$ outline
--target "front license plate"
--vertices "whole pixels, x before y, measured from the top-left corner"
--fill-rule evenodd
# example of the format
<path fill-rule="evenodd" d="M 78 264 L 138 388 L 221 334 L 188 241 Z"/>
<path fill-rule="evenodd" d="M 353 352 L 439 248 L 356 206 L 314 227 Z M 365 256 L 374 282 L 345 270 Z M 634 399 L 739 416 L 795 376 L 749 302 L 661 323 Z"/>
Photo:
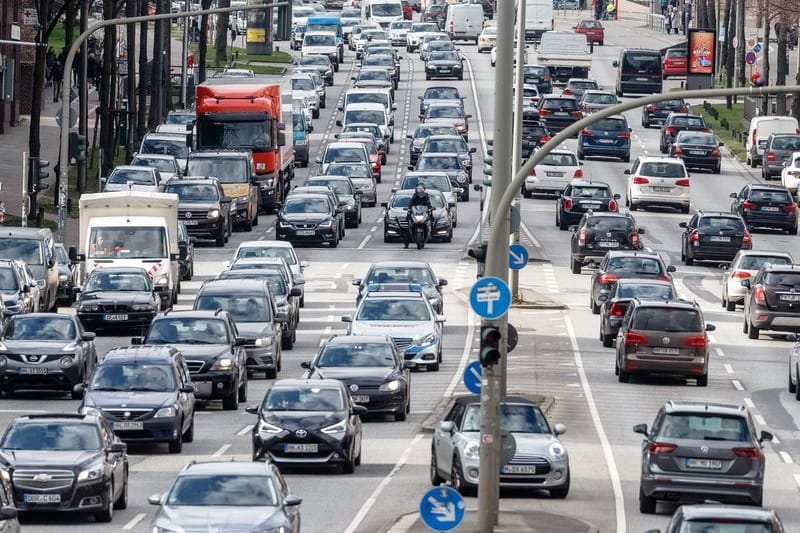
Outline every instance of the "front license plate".
<path fill-rule="evenodd" d="M 659 187 L 655 186 L 653 187 L 652 188 L 653 192 L 660 192 L 667 193 L 671 192 L 672 188 L 670 187 Z"/>
<path fill-rule="evenodd" d="M 312 236 L 315 234 L 315 230 L 297 230 L 296 233 L 299 236 Z"/>
<path fill-rule="evenodd" d="M 190 226 L 195 226 L 199 224 L 199 221 L 197 220 L 186 220 L 186 219 L 183 221 L 185 225 Z"/>
<path fill-rule="evenodd" d="M 686 460 L 686 465 L 688 468 L 703 469 L 722 469 L 722 461 L 713 459 L 690 458 Z"/>
<path fill-rule="evenodd" d="M 353 395 L 352 397 L 354 402 L 359 403 L 369 403 L 370 399 L 371 398 L 367 395 Z"/>
<path fill-rule="evenodd" d="M 284 445 L 284 451 L 287 453 L 316 453 L 318 450 L 318 444 L 294 444 L 288 443 Z"/>
<path fill-rule="evenodd" d="M 777 212 L 781 209 L 779 207 L 767 206 L 762 206 L 760 209 L 763 211 L 773 212 Z"/>
<path fill-rule="evenodd" d="M 712 242 L 730 242 L 731 238 L 728 236 L 710 236 L 709 239 Z"/>
<path fill-rule="evenodd" d="M 652 354 L 663 355 L 679 355 L 679 348 L 659 347 L 652 347 Z"/>
<path fill-rule="evenodd" d="M 45 375 L 49 372 L 47 368 L 18 368 L 18 374 L 25 375 Z"/>
<path fill-rule="evenodd" d="M 143 429 L 143 422 L 139 421 L 114 421 L 113 424 L 113 429 L 122 431 L 141 430 Z"/>
<path fill-rule="evenodd" d="M 441 68 L 440 67 L 439 72 L 444 73 L 448 73 L 452 70 L 449 68 Z"/>
<path fill-rule="evenodd" d="M 536 465 L 505 465 L 503 468 L 503 474 L 536 474 Z"/>
<path fill-rule="evenodd" d="M 785 302 L 800 302 L 800 294 L 780 294 L 779 296 L 779 300 Z"/>
<path fill-rule="evenodd" d="M 597 245 L 602 248 L 615 248 L 619 247 L 619 243 L 615 241 L 601 241 L 597 243 Z"/>
<path fill-rule="evenodd" d="M 107 314 L 109 315 L 104 315 L 104 320 L 109 321 L 124 321 L 128 320 L 128 315 L 126 314 Z"/>
<path fill-rule="evenodd" d="M 61 494 L 23 494 L 23 501 L 28 504 L 42 504 L 61 503 Z"/>

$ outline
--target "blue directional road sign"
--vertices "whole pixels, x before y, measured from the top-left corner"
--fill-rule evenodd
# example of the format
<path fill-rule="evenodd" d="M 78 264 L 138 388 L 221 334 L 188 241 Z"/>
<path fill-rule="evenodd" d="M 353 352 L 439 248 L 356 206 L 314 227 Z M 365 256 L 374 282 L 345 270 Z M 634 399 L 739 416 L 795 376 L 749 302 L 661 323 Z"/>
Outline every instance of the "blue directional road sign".
<path fill-rule="evenodd" d="M 480 394 L 481 386 L 481 367 L 479 361 L 475 361 L 466 366 L 464 373 L 464 377 L 463 377 L 465 386 L 472 394 Z"/>
<path fill-rule="evenodd" d="M 516 270 L 520 270 L 528 264 L 529 255 L 525 246 L 518 244 L 514 244 L 509 247 L 509 268 Z"/>
<path fill-rule="evenodd" d="M 757 42 L 756 43 L 750 50 L 756 54 L 758 54 L 761 52 L 762 48 L 761 44 Z"/>
<path fill-rule="evenodd" d="M 494 277 L 483 277 L 476 281 L 471 288 L 470 297 L 470 305 L 474 312 L 484 319 L 492 320 L 503 316 L 509 309 L 511 302 L 511 293 L 506 283 L 501 279 Z"/>
<path fill-rule="evenodd" d="M 451 531 L 459 525 L 463 519 L 466 507 L 463 497 L 454 489 L 446 486 L 441 486 L 432 489 L 425 493 L 422 498 L 419 509 L 420 515 L 424 523 L 430 528 L 438 532 L 444 532 Z"/>

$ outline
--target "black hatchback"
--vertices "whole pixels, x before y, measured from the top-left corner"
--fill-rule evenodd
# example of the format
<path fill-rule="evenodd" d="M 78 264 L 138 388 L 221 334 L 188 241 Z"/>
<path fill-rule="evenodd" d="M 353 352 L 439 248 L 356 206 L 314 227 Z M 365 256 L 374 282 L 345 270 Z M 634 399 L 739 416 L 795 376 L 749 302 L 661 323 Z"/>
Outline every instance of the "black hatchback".
<path fill-rule="evenodd" d="M 590 264 L 598 264 L 609 250 L 640 250 L 643 246 L 640 236 L 645 233 L 645 229 L 637 226 L 633 216 L 628 213 L 595 213 L 591 212 L 585 214 L 578 225 L 569 227 L 572 232 L 571 241 L 571 269 L 573 274 L 580 274 L 583 265 Z"/>
<path fill-rule="evenodd" d="M 663 123 L 671 113 L 688 113 L 689 109 L 688 104 L 680 98 L 675 100 L 666 100 L 646 105 L 642 109 L 642 127 L 649 128 L 654 124 Z"/>
<path fill-rule="evenodd" d="M 752 239 L 741 217 L 735 214 L 720 212 L 708 212 L 698 211 L 689 222 L 680 222 L 679 227 L 684 228 L 682 239 L 681 259 L 687 265 L 693 265 L 694 260 L 731 261 L 740 249 L 752 249 Z"/>
<path fill-rule="evenodd" d="M 693 131 L 701 131 L 705 132 L 709 130 L 702 116 L 686 113 L 679 113 L 673 112 L 667 117 L 661 130 L 660 141 L 659 145 L 661 153 L 665 154 L 669 152 L 670 146 L 673 143 L 679 132 L 688 130 Z"/>
<path fill-rule="evenodd" d="M 540 99 L 539 108 L 540 121 L 544 125 L 552 132 L 559 132 L 582 118 L 582 113 L 579 108 L 577 98 L 570 96 L 548 95 Z"/>
<path fill-rule="evenodd" d="M 798 220 L 797 205 L 789 192 L 785 187 L 777 185 L 767 185 L 747 184 L 737 193 L 731 193 L 731 212 L 740 215 L 750 230 L 756 227 L 762 227 L 770 229 L 778 228 L 788 232 L 793 235 L 797 235 L 798 227 Z"/>
<path fill-rule="evenodd" d="M 570 225 L 577 224 L 587 211 L 598 212 L 617 212 L 620 195 L 612 193 L 610 185 L 604 182 L 574 181 L 567 185 L 562 193 L 558 194 L 556 205 L 556 225 L 562 230 L 566 230 Z"/>

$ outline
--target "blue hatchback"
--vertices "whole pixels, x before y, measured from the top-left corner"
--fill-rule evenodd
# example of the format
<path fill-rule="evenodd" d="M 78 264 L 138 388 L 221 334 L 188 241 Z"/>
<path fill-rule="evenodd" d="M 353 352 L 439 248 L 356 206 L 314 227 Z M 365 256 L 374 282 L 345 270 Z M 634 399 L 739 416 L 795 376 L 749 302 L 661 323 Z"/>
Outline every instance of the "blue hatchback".
<path fill-rule="evenodd" d="M 578 139 L 578 148 L 577 152 L 578 158 L 582 160 L 587 156 L 600 156 L 620 158 L 625 162 L 629 162 L 631 145 L 631 130 L 624 115 L 615 115 L 601 120 L 583 129 Z"/>

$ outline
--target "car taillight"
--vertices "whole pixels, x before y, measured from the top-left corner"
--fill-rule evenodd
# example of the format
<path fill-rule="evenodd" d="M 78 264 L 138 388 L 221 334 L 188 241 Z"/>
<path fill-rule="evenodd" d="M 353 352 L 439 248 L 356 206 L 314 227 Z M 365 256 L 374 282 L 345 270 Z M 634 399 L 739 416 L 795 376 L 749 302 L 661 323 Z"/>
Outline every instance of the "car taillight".
<path fill-rule="evenodd" d="M 761 305 L 766 305 L 765 291 L 763 285 L 757 285 L 753 290 L 753 296 L 756 302 Z"/>
<path fill-rule="evenodd" d="M 536 176 L 535 169 L 536 168 L 531 168 L 528 175 L 531 176 Z"/>
<path fill-rule="evenodd" d="M 783 206 L 782 210 L 785 212 L 796 212 L 797 206 L 796 204 L 792 203 Z"/>
<path fill-rule="evenodd" d="M 618 280 L 618 276 L 614 274 L 603 273 L 605 274 L 601 274 L 598 278 L 598 282 L 602 285 L 606 285 L 617 281 Z"/>
<path fill-rule="evenodd" d="M 752 133 L 751 144 L 756 145 L 756 130 L 754 129 Z"/>
<path fill-rule="evenodd" d="M 739 279 L 743 279 L 751 277 L 750 273 L 746 271 L 737 270 L 732 273 L 731 277 Z"/>
<path fill-rule="evenodd" d="M 752 244 L 752 241 L 751 236 L 749 232 L 745 232 L 743 235 L 742 240 L 742 244 L 746 246 Z"/>
<path fill-rule="evenodd" d="M 451 20 L 450 25 L 450 32 L 454 32 L 454 21 Z"/>
<path fill-rule="evenodd" d="M 647 339 L 645 335 L 640 334 L 629 331 L 625 337 L 625 345 L 634 344 L 643 344 L 647 342 Z"/>
<path fill-rule="evenodd" d="M 673 155 L 682 155 L 682 149 L 678 146 L 674 146 L 673 151 Z"/>
<path fill-rule="evenodd" d="M 545 109 L 540 109 L 539 112 L 540 117 L 549 115 L 551 113 L 549 110 Z"/>
<path fill-rule="evenodd" d="M 664 281 L 670 281 L 670 277 L 661 275 L 657 276 L 653 279 Z"/>
<path fill-rule="evenodd" d="M 651 112 L 653 112 L 655 110 L 655 106 L 651 104 L 650 104 L 646 106 L 646 111 Z"/>
<path fill-rule="evenodd" d="M 579 235 L 579 245 L 583 247 L 586 243 L 586 231 L 585 229 L 581 229 Z"/>
<path fill-rule="evenodd" d="M 648 451 L 652 454 L 656 455 L 666 453 L 671 453 L 677 448 L 677 444 L 655 442 L 650 444 Z"/>
<path fill-rule="evenodd" d="M 570 88 L 565 88 L 562 93 L 564 95 L 571 95 L 572 93 Z"/>
<path fill-rule="evenodd" d="M 684 106 L 683 107 L 679 107 L 676 111 L 680 113 L 688 113 L 689 111 L 688 107 Z"/>
<path fill-rule="evenodd" d="M 703 335 L 701 336 L 694 336 L 687 338 L 684 342 L 684 346 L 692 348 L 707 348 L 707 338 Z"/>
<path fill-rule="evenodd" d="M 741 205 L 742 209 L 747 210 L 754 210 L 759 209 L 757 205 L 749 201 L 744 201 Z"/>
<path fill-rule="evenodd" d="M 766 160 L 770 162 L 774 162 L 776 159 L 775 153 L 771 151 L 770 151 L 766 153 Z"/>
<path fill-rule="evenodd" d="M 629 132 L 621 132 L 617 134 L 618 139 L 619 138 L 630 138 L 631 136 Z"/>
<path fill-rule="evenodd" d="M 632 246 L 637 247 L 639 244 L 639 237 L 638 233 L 634 231 L 633 233 L 632 231 L 630 238 Z"/>
<path fill-rule="evenodd" d="M 581 136 L 586 137 L 590 137 L 594 136 L 594 133 L 592 131 L 584 129 L 584 130 L 581 131 Z"/>
<path fill-rule="evenodd" d="M 581 111 L 577 110 L 571 112 L 571 116 L 574 118 L 582 118 L 582 114 Z"/>
<path fill-rule="evenodd" d="M 619 303 L 614 303 L 609 310 L 609 315 L 613 317 L 623 317 L 626 311 L 625 306 Z"/>
<path fill-rule="evenodd" d="M 666 132 L 664 133 L 670 135 L 674 135 L 677 133 L 677 129 L 672 127 L 666 127 L 664 131 Z"/>
<path fill-rule="evenodd" d="M 700 237 L 698 232 L 697 230 L 693 230 L 690 234 L 689 236 L 689 240 L 696 243 L 700 241 Z"/>
<path fill-rule="evenodd" d="M 633 178 L 633 183 L 639 185 L 646 184 L 650 181 L 646 178 L 638 176 L 637 176 Z"/>
<path fill-rule="evenodd" d="M 570 198 L 566 198 L 564 201 L 564 209 L 568 211 L 572 209 L 573 205 L 573 200 Z"/>
<path fill-rule="evenodd" d="M 721 156 L 720 150 L 715 148 L 715 149 L 712 150 L 710 154 L 710 157 L 715 158 L 720 158 Z"/>
<path fill-rule="evenodd" d="M 618 208 L 617 202 L 614 200 L 610 200 L 608 206 L 608 210 L 612 212 L 616 212 Z"/>
<path fill-rule="evenodd" d="M 683 178 L 685 179 L 680 179 L 676 181 L 676 185 L 679 186 L 686 187 L 690 186 L 690 182 L 688 178 Z"/>
<path fill-rule="evenodd" d="M 579 178 L 583 177 L 583 172 L 581 168 L 576 169 L 576 170 L 574 174 L 574 178 Z"/>
<path fill-rule="evenodd" d="M 761 452 L 758 448 L 752 447 L 739 447 L 731 449 L 732 453 L 738 457 L 742 457 L 755 459 L 759 459 L 761 456 Z"/>
<path fill-rule="evenodd" d="M 542 144 L 547 142 L 550 141 L 551 137 L 546 135 L 541 137 L 540 136 L 539 142 L 542 143 Z"/>

